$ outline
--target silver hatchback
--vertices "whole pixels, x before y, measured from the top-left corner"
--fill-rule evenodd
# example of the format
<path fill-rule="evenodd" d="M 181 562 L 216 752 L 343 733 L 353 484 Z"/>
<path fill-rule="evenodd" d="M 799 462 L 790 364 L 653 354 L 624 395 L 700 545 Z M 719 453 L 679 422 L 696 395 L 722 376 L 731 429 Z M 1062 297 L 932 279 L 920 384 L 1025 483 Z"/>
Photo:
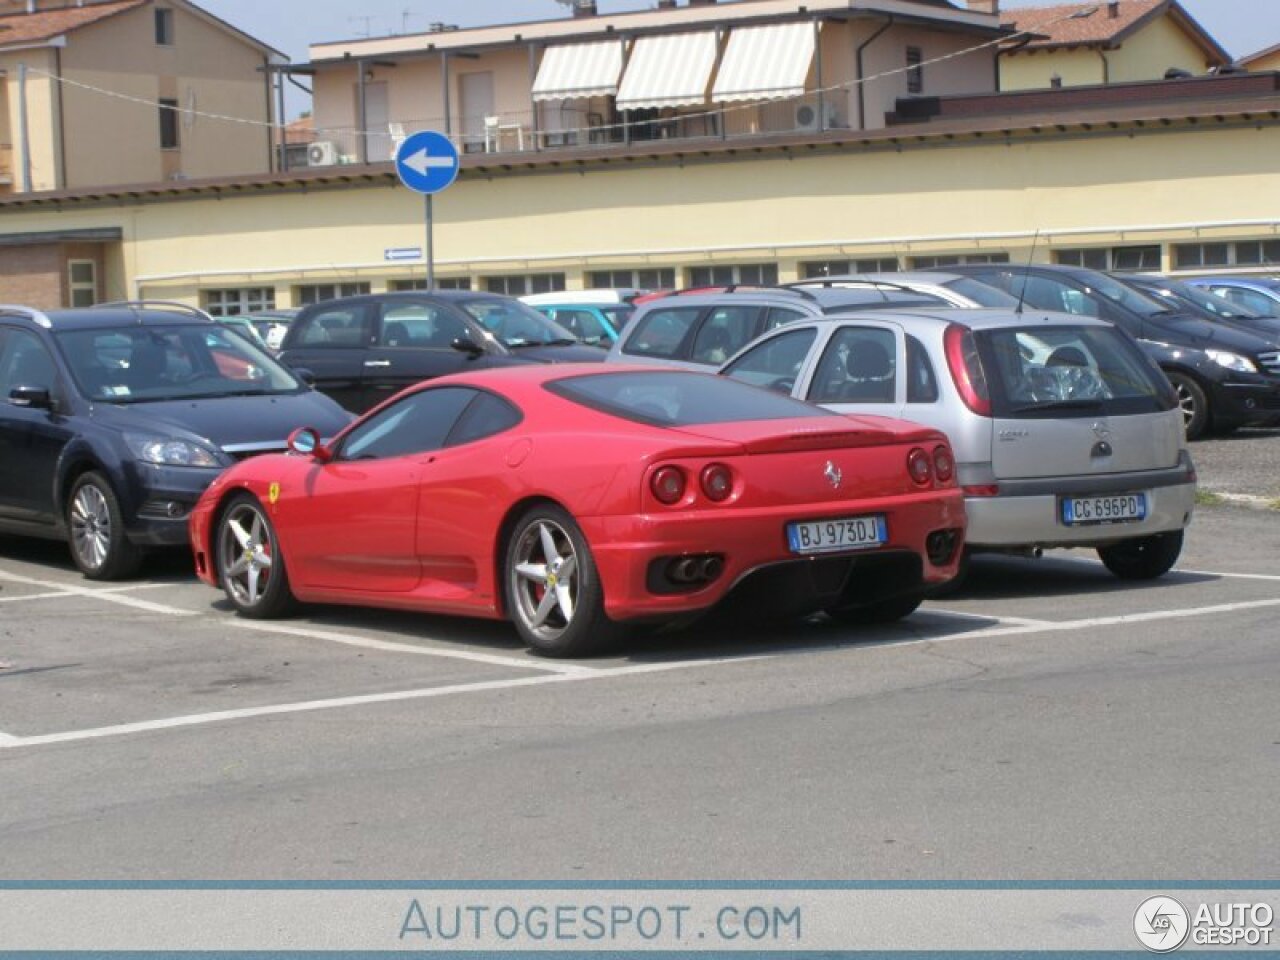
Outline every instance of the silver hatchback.
<path fill-rule="evenodd" d="M 1055 547 L 1095 547 L 1108 569 L 1124 579 L 1160 577 L 1175 564 L 1194 507 L 1196 480 L 1176 396 L 1165 378 L 1129 336 L 1105 321 L 1056 313 L 997 310 L 939 311 L 913 309 L 794 323 L 762 336 L 725 363 L 719 373 L 813 402 L 842 413 L 879 414 L 916 421 L 944 431 L 952 442 L 969 518 L 967 540 L 971 550 L 1028 553 Z"/>

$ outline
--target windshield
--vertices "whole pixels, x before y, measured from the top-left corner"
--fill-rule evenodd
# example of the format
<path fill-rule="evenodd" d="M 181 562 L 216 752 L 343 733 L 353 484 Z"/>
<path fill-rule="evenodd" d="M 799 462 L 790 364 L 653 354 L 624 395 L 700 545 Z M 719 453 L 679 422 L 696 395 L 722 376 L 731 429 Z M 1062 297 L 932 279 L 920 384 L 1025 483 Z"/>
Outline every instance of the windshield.
<path fill-rule="evenodd" d="M 304 389 L 295 377 L 239 332 L 219 324 L 197 323 L 186 325 L 134 326 L 67 331 L 58 334 L 59 343 L 83 394 L 93 400 L 120 403 L 249 395 L 286 394 Z"/>
<path fill-rule="evenodd" d="M 1167 386 L 1157 379 L 1157 372 L 1139 349 L 1124 333 L 1110 326 L 1026 327 L 978 331 L 977 338 L 984 368 L 992 385 L 993 410 L 997 417 L 1024 418 L 1139 414 L 1171 409 L 1174 401 Z"/>
<path fill-rule="evenodd" d="M 487 334 L 509 348 L 559 344 L 567 345 L 582 342 L 572 332 L 556 323 L 538 311 L 518 301 L 501 299 L 488 300 L 474 299 L 462 301 L 459 305 L 481 324 Z"/>
<path fill-rule="evenodd" d="M 730 422 L 757 421 L 804 417 L 833 416 L 827 410 L 775 393 L 711 374 L 671 371 L 630 371 L 573 377 L 546 383 L 546 389 L 578 404 L 628 420 L 667 427 Z"/>
<path fill-rule="evenodd" d="M 1083 281 L 1099 294 L 1145 317 L 1157 316 L 1171 312 L 1171 308 L 1111 278 L 1099 273 L 1092 273 Z"/>
<path fill-rule="evenodd" d="M 987 284 L 968 277 L 962 277 L 946 282 L 943 286 L 985 308 L 1016 308 L 1018 304 L 1017 299 L 1005 292 Z"/>

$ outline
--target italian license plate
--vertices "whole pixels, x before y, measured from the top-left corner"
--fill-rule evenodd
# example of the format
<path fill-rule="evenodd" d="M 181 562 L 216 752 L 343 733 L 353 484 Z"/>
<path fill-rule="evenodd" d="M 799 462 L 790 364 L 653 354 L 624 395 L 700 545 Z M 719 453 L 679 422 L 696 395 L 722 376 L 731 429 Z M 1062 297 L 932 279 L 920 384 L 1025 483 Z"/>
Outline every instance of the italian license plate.
<path fill-rule="evenodd" d="M 787 534 L 790 548 L 793 553 L 802 554 L 871 548 L 883 545 L 888 539 L 886 518 L 882 515 L 872 515 L 805 522 L 793 522 L 787 525 Z"/>
<path fill-rule="evenodd" d="M 1144 492 L 1131 494 L 1082 497 L 1063 497 L 1060 502 L 1062 522 L 1069 526 L 1093 525 L 1137 522 L 1147 518 L 1147 496 Z"/>

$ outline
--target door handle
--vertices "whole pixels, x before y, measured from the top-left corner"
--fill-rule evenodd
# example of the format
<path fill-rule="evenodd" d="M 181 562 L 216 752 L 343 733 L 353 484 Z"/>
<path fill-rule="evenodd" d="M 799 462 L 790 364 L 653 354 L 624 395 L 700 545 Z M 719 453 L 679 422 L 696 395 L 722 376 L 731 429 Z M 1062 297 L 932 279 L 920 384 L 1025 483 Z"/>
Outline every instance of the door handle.
<path fill-rule="evenodd" d="M 363 363 L 364 367 L 369 368 L 383 368 L 391 366 L 391 361 L 387 360 L 370 360 Z"/>

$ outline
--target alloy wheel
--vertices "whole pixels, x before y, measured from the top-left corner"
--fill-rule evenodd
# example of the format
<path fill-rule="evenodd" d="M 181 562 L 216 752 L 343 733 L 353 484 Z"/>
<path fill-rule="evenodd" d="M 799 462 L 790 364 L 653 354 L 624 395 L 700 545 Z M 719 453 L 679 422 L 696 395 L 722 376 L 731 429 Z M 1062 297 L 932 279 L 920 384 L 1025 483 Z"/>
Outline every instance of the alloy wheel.
<path fill-rule="evenodd" d="M 517 614 L 531 632 L 546 640 L 554 640 L 566 631 L 572 623 L 577 607 L 580 587 L 579 560 L 572 541 L 566 530 L 552 520 L 542 519 L 527 528 L 520 536 L 513 550 L 510 569 L 511 586 Z"/>
<path fill-rule="evenodd" d="M 110 510 L 105 497 L 100 489 L 92 483 L 86 483 L 75 493 L 70 512 L 70 517 L 73 547 L 82 565 L 90 569 L 101 568 L 106 562 L 110 551 L 113 532 Z"/>
<path fill-rule="evenodd" d="M 260 603 L 270 582 L 274 560 L 271 537 L 267 520 L 255 505 L 248 503 L 238 503 L 231 508 L 223 520 L 220 535 L 219 554 L 223 559 L 224 586 L 239 604 L 251 608 Z"/>

